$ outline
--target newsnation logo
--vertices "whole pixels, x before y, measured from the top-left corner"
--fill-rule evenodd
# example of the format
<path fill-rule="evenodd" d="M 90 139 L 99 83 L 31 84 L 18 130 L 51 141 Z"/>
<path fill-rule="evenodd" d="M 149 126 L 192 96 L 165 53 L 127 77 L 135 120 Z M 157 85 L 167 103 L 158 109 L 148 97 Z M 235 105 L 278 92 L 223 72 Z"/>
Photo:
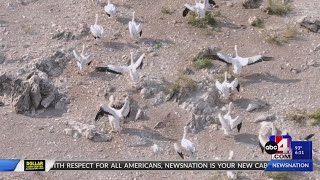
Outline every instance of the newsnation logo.
<path fill-rule="evenodd" d="M 270 141 L 266 143 L 265 148 L 265 150 L 267 153 L 272 155 L 272 159 L 277 160 L 288 160 L 292 159 L 292 152 L 291 141 L 292 141 L 290 136 L 271 136 L 270 139 Z"/>

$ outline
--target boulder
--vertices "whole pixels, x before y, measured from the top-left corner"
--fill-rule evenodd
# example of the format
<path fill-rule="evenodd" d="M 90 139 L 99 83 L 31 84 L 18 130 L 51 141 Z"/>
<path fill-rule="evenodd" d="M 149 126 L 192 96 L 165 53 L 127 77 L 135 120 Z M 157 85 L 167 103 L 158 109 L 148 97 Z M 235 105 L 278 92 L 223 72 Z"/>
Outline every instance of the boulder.
<path fill-rule="evenodd" d="M 302 18 L 298 21 L 301 26 L 304 27 L 313 32 L 318 33 L 320 32 L 320 18 L 318 18 L 307 16 Z"/>

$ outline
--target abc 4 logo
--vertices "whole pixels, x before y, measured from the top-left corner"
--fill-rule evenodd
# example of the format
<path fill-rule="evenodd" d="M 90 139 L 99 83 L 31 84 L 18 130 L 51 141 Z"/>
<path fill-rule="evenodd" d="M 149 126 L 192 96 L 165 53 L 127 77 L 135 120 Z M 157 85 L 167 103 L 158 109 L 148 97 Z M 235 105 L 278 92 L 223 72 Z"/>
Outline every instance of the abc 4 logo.
<path fill-rule="evenodd" d="M 290 144 L 290 139 L 284 138 L 283 137 L 279 143 L 278 141 L 278 145 L 276 142 L 272 141 L 267 142 L 265 145 L 265 151 L 269 154 L 274 154 L 278 153 L 285 154 L 289 154 L 290 152 L 290 147 L 289 142 Z"/>

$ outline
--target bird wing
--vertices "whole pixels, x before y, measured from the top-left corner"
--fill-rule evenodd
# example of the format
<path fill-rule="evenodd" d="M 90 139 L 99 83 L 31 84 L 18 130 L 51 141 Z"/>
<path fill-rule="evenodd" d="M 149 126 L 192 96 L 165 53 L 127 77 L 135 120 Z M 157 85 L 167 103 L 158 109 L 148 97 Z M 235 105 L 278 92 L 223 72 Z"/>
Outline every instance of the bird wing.
<path fill-rule="evenodd" d="M 308 140 L 312 138 L 315 134 L 311 134 L 307 136 L 303 139 L 305 140 Z"/>
<path fill-rule="evenodd" d="M 129 29 L 129 33 L 132 34 L 134 33 L 132 31 L 133 29 L 132 30 L 133 26 L 132 21 L 129 21 L 128 25 Z"/>
<path fill-rule="evenodd" d="M 217 56 L 220 57 L 217 59 L 228 64 L 232 64 L 233 60 L 233 58 L 231 56 L 224 54 L 220 52 L 217 52 Z"/>
<path fill-rule="evenodd" d="M 128 98 L 127 98 L 125 103 L 121 109 L 122 110 L 120 110 L 123 117 L 127 117 L 129 115 L 130 111 L 130 102 Z"/>
<path fill-rule="evenodd" d="M 215 83 L 216 88 L 220 91 L 222 92 L 222 84 L 217 80 Z"/>
<path fill-rule="evenodd" d="M 145 55 L 146 54 L 142 54 L 136 62 L 134 63 L 133 68 L 137 69 L 137 68 L 141 69 L 143 64 L 143 59 Z"/>
<path fill-rule="evenodd" d="M 234 128 L 237 126 L 242 123 L 242 121 L 241 117 L 237 116 L 237 117 L 233 119 L 231 118 L 229 122 L 232 130 Z"/>
<path fill-rule="evenodd" d="M 189 10 L 191 11 L 195 11 L 195 6 L 190 5 L 186 3 L 184 6 Z M 186 11 L 185 9 L 184 11 Z M 188 10 L 187 12 L 189 12 Z"/>
<path fill-rule="evenodd" d="M 77 61 L 77 62 L 81 62 L 81 58 L 82 59 L 78 52 L 74 49 L 73 52 L 74 55 Z"/>
<path fill-rule="evenodd" d="M 272 57 L 269 57 L 260 55 L 256 55 L 256 56 L 249 57 L 247 58 L 248 60 L 248 65 L 250 65 L 261 62 L 265 61 L 269 61 L 272 60 Z"/>
<path fill-rule="evenodd" d="M 222 128 L 226 129 L 230 129 L 228 128 L 229 126 L 227 120 L 223 118 L 221 114 L 219 112 L 218 117 L 221 124 Z"/>
<path fill-rule="evenodd" d="M 181 146 L 187 150 L 188 151 L 192 153 L 196 152 L 195 151 L 195 148 L 192 142 L 187 139 L 182 139 L 181 142 Z"/>
<path fill-rule="evenodd" d="M 91 62 L 91 58 L 92 54 L 90 54 L 86 56 L 83 56 L 83 59 L 85 59 L 85 64 L 87 64 Z"/>
<path fill-rule="evenodd" d="M 106 114 L 108 115 L 115 116 L 115 112 L 110 108 L 107 106 L 101 106 L 97 114 L 96 113 L 95 121 L 97 121 Z"/>
<path fill-rule="evenodd" d="M 125 66 L 118 66 L 112 65 L 108 65 L 107 67 L 107 71 L 111 73 L 118 74 L 122 74 L 129 71 L 129 68 Z"/>
<path fill-rule="evenodd" d="M 232 89 L 230 90 L 234 90 L 238 85 L 238 79 L 236 78 L 230 83 L 228 83 L 228 87 Z"/>

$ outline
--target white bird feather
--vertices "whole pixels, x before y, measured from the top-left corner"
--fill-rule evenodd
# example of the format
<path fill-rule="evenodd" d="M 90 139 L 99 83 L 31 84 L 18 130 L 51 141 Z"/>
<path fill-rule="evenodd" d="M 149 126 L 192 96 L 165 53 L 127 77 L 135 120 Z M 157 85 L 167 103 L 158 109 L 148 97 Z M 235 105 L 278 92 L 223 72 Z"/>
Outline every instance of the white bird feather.
<path fill-rule="evenodd" d="M 104 33 L 104 30 L 102 26 L 100 25 L 98 25 L 98 14 L 96 14 L 96 17 L 95 24 L 90 26 L 90 30 L 95 39 L 100 38 L 101 38 L 103 33 Z"/>

